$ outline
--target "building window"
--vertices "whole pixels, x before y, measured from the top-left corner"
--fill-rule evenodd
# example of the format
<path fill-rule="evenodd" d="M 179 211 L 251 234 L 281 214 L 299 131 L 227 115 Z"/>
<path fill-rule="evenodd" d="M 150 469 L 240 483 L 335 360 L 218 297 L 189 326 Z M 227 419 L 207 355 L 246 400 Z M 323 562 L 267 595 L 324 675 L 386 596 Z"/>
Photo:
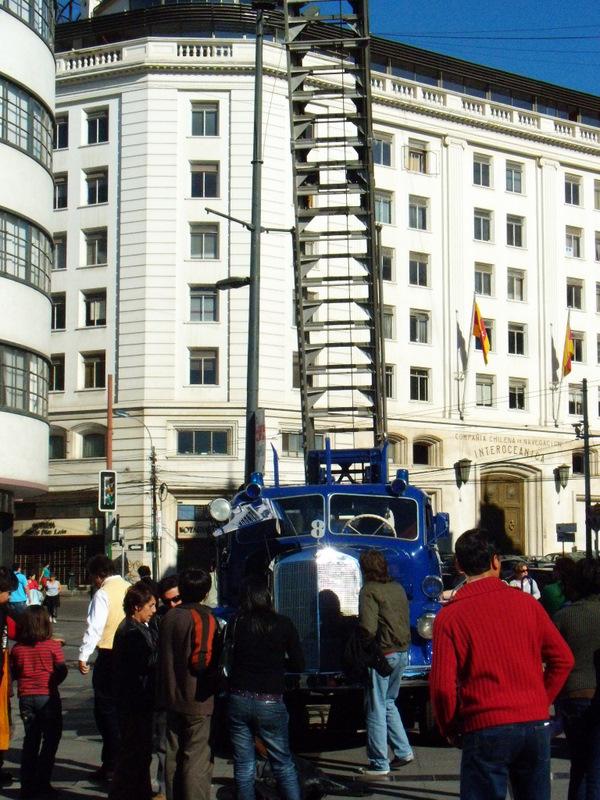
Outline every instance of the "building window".
<path fill-rule="evenodd" d="M 491 241 L 491 219 L 492 215 L 490 211 L 479 209 L 475 209 L 474 214 L 474 238 L 479 241 Z"/>
<path fill-rule="evenodd" d="M 516 410 L 526 410 L 526 381 L 519 379 L 509 379 L 509 408 Z"/>
<path fill-rule="evenodd" d="M 572 279 L 567 279 L 566 290 L 567 307 L 582 310 L 583 294 L 583 283 L 584 282 Z"/>
<path fill-rule="evenodd" d="M 49 365 L 47 361 L 34 353 L 20 348 L 0 344 L 0 407 L 29 412 L 37 416 L 45 417 L 47 413 L 47 401 L 49 378 Z"/>
<path fill-rule="evenodd" d="M 55 26 L 55 7 L 47 0 L 42 0 L 41 2 L 1 3 L 6 8 L 32 30 L 52 49 L 53 44 L 53 37 Z"/>
<path fill-rule="evenodd" d="M 55 210 L 67 208 L 68 194 L 68 178 L 66 174 L 63 174 L 54 176 L 54 196 L 53 207 Z"/>
<path fill-rule="evenodd" d="M 595 236 L 595 259 L 596 261 L 600 261 L 600 233 L 596 231 Z"/>
<path fill-rule="evenodd" d="M 303 453 L 303 437 L 302 432 L 282 432 L 282 455 L 289 456 L 297 456 Z M 315 434 L 315 449 L 319 450 L 323 450 L 325 446 L 325 438 L 324 434 Z"/>
<path fill-rule="evenodd" d="M 218 304 L 217 291 L 213 288 L 192 286 L 190 289 L 190 321 L 195 322 L 213 322 L 218 321 Z"/>
<path fill-rule="evenodd" d="M 568 405 L 568 410 L 569 414 L 578 415 L 583 415 L 583 396 L 582 387 L 574 384 L 569 384 Z"/>
<path fill-rule="evenodd" d="M 64 354 L 56 354 L 51 356 L 49 388 L 50 391 L 64 391 L 65 367 L 65 358 Z"/>
<path fill-rule="evenodd" d="M 106 289 L 93 291 L 83 293 L 84 298 L 85 318 L 85 326 L 88 327 L 106 326 Z"/>
<path fill-rule="evenodd" d="M 508 323 L 508 354 L 525 355 L 525 325 L 516 323 Z"/>
<path fill-rule="evenodd" d="M 584 455 L 583 451 L 577 451 L 572 453 L 572 471 L 573 475 L 581 475 L 585 474 L 584 465 Z"/>
<path fill-rule="evenodd" d="M 600 334 L 597 334 L 597 363 L 600 364 Z"/>
<path fill-rule="evenodd" d="M 384 339 L 391 340 L 394 338 L 395 328 L 395 321 L 394 308 L 390 306 L 384 306 L 383 315 L 383 335 Z"/>
<path fill-rule="evenodd" d="M 395 398 L 395 370 L 393 365 L 385 364 L 385 394 L 386 398 L 391 399 Z"/>
<path fill-rule="evenodd" d="M 406 169 L 413 172 L 417 172 L 423 174 L 427 174 L 427 149 L 425 144 L 420 142 L 409 142 L 406 154 Z"/>
<path fill-rule="evenodd" d="M 420 311 L 412 309 L 410 310 L 409 336 L 410 342 L 415 343 L 421 343 L 425 344 L 429 343 L 430 313 L 427 311 Z"/>
<path fill-rule="evenodd" d="M 56 293 L 51 295 L 51 329 L 55 331 L 58 330 L 64 330 L 66 326 L 66 293 Z"/>
<path fill-rule="evenodd" d="M 581 254 L 582 231 L 580 228 L 566 227 L 565 238 L 565 252 L 567 257 L 580 258 Z"/>
<path fill-rule="evenodd" d="M 507 273 L 507 296 L 509 300 L 519 301 L 523 301 L 525 297 L 525 275 L 523 271 L 519 270 L 509 269 Z"/>
<path fill-rule="evenodd" d="M 373 141 L 373 160 L 376 165 L 391 166 L 391 158 L 392 144 L 390 139 L 375 135 Z"/>
<path fill-rule="evenodd" d="M 507 162 L 506 169 L 506 190 L 515 193 L 522 193 L 522 165 L 512 162 Z"/>
<path fill-rule="evenodd" d="M 191 196 L 194 198 L 215 198 L 219 196 L 219 164 L 192 163 L 191 168 Z"/>
<path fill-rule="evenodd" d="M 46 107 L 24 88 L 1 76 L 0 77 L 0 140 L 26 153 L 48 169 L 52 167 L 52 149 L 54 130 L 52 118 Z M 14 12 L 18 4 L 4 1 L 0 3 L 0 7 Z M 23 52 L 22 57 L 27 60 L 28 54 Z M 32 11 L 29 1 L 25 5 Z"/>
<path fill-rule="evenodd" d="M 54 245 L 53 270 L 62 270 L 66 269 L 67 263 L 67 233 L 59 233 L 54 235 Z"/>
<path fill-rule="evenodd" d="M 436 446 L 431 442 L 423 440 L 415 440 L 412 445 L 412 461 L 413 465 L 432 466 L 435 462 Z"/>
<path fill-rule="evenodd" d="M 475 264 L 474 279 L 474 284 L 475 292 L 480 295 L 488 296 L 492 296 L 492 285 L 493 269 L 492 265 L 477 263 Z"/>
<path fill-rule="evenodd" d="M 218 103 L 194 103 L 192 105 L 192 136 L 200 136 L 205 137 L 218 136 L 219 132 L 219 122 Z"/>
<path fill-rule="evenodd" d="M 594 180 L 594 207 L 596 210 L 600 210 L 600 180 Z"/>
<path fill-rule="evenodd" d="M 177 455 L 229 455 L 231 451 L 231 438 L 230 431 L 226 429 L 217 429 L 213 430 L 177 430 Z"/>
<path fill-rule="evenodd" d="M 573 352 L 572 361 L 580 363 L 584 362 L 585 358 L 585 337 L 584 332 L 572 331 L 573 343 Z"/>
<path fill-rule="evenodd" d="M 87 144 L 93 144 L 103 143 L 108 141 L 108 109 L 93 111 L 87 113 Z"/>
<path fill-rule="evenodd" d="M 5 274 L 36 288 L 48 293 L 50 289 L 50 275 L 52 268 L 52 243 L 49 237 L 41 230 L 27 220 L 0 209 L 0 274 Z"/>
<path fill-rule="evenodd" d="M 381 253 L 381 259 L 382 279 L 386 281 L 393 281 L 395 273 L 394 267 L 395 257 L 395 251 L 391 248 L 382 248 Z"/>
<path fill-rule="evenodd" d="M 374 200 L 375 204 L 375 210 L 374 208 L 376 222 L 383 224 L 392 224 L 392 198 L 391 194 L 379 192 L 376 191 Z"/>
<path fill-rule="evenodd" d="M 490 319 L 484 319 L 484 324 L 486 328 L 487 335 L 489 344 L 489 350 L 492 351 L 494 350 L 494 321 Z M 482 348 L 481 341 L 478 336 L 475 339 L 475 349 L 481 352 Z"/>
<path fill-rule="evenodd" d="M 189 379 L 190 385 L 217 385 L 217 369 L 218 355 L 216 350 L 202 350 L 190 349 L 189 368 Z"/>
<path fill-rule="evenodd" d="M 473 184 L 484 187 L 491 187 L 491 158 L 481 155 L 475 154 L 473 158 Z"/>
<path fill-rule="evenodd" d="M 596 283 L 596 312 L 600 313 L 600 283 Z"/>
<path fill-rule="evenodd" d="M 97 230 L 84 231 L 86 251 L 86 266 L 92 266 L 105 265 L 107 262 L 107 228 L 95 229 Z"/>
<path fill-rule="evenodd" d="M 108 171 L 104 169 L 102 170 L 95 170 L 86 174 L 86 189 L 87 205 L 93 205 L 105 203 L 108 201 Z"/>
<path fill-rule="evenodd" d="M 61 114 L 56 116 L 54 129 L 53 146 L 55 150 L 64 149 L 68 148 L 69 130 L 68 125 L 68 114 Z"/>
<path fill-rule="evenodd" d="M 506 223 L 507 239 L 507 245 L 517 247 L 524 247 L 524 218 L 522 217 L 512 215 L 508 215 Z"/>
<path fill-rule="evenodd" d="M 428 199 L 414 196 L 409 196 L 409 228 L 419 230 L 428 230 Z"/>
<path fill-rule="evenodd" d="M 217 224 L 192 224 L 190 227 L 190 254 L 192 259 L 213 260 L 218 258 L 218 237 L 219 229 Z"/>
<path fill-rule="evenodd" d="M 49 460 L 61 460 L 66 458 L 66 438 L 64 433 L 55 433 L 51 432 L 49 436 Z"/>
<path fill-rule="evenodd" d="M 476 405 L 483 407 L 492 407 L 494 402 L 494 380 L 492 376 L 482 375 L 476 375 Z"/>
<path fill-rule="evenodd" d="M 425 402 L 429 402 L 429 381 L 430 377 L 428 369 L 414 367 L 410 367 L 410 400 Z"/>
<path fill-rule="evenodd" d="M 414 286 L 428 286 L 428 275 L 429 257 L 427 254 L 412 252 L 409 255 L 409 283 Z"/>
<path fill-rule="evenodd" d="M 580 195 L 581 181 L 579 177 L 570 175 L 565 175 L 565 203 L 578 206 L 580 205 Z"/>
<path fill-rule="evenodd" d="M 106 382 L 106 359 L 104 351 L 88 353 L 82 354 L 83 370 L 83 387 L 86 389 L 92 389 L 105 388 Z"/>
<path fill-rule="evenodd" d="M 106 436 L 104 433 L 93 432 L 82 435 L 82 458 L 87 459 L 96 459 L 105 458 L 106 454 Z"/>

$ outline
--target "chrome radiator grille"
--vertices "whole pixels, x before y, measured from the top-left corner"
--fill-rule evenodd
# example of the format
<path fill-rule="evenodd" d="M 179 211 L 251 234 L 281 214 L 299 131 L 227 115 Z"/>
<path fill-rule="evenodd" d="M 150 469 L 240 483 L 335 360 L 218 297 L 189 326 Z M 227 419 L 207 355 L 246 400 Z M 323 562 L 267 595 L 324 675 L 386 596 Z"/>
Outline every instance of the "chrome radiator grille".
<path fill-rule="evenodd" d="M 318 604 L 317 566 L 313 557 L 304 560 L 282 561 L 275 565 L 274 575 L 275 605 L 278 612 L 291 618 L 297 628 L 302 645 L 306 663 L 306 669 L 311 672 L 319 669 Z"/>

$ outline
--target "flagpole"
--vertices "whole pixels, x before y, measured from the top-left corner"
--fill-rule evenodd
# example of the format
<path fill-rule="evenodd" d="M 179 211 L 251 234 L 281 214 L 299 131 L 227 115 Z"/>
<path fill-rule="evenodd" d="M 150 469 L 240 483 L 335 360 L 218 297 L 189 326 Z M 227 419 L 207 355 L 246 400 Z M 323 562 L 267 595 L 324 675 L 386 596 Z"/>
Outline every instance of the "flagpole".
<path fill-rule="evenodd" d="M 465 419 L 464 418 L 465 400 L 466 398 L 467 380 L 470 357 L 472 349 L 473 329 L 475 310 L 475 300 L 476 294 L 474 291 L 472 305 L 471 318 L 468 332 L 469 334 L 469 344 L 467 350 L 467 355 L 464 373 L 464 380 L 462 404 L 462 410 L 459 410 L 461 420 Z"/>
<path fill-rule="evenodd" d="M 563 343 L 563 353 L 560 366 L 560 376 L 558 389 L 557 412 L 557 417 L 559 416 L 560 410 L 560 401 L 562 393 L 562 387 L 564 376 L 564 366 L 565 352 L 567 341 L 566 342 L 567 336 L 566 331 L 569 330 L 570 332 L 570 308 L 568 312 L 567 324 L 565 332 L 565 340 Z"/>
<path fill-rule="evenodd" d="M 560 378 L 557 374 L 558 381 L 554 382 L 554 375 L 552 375 L 553 380 L 551 384 L 552 398 L 552 415 L 555 427 L 558 427 L 558 420 L 560 405 L 562 378 L 562 364 L 559 364 Z M 553 327 L 553 323 L 550 323 L 551 341 L 551 363 L 552 361 L 552 349 L 556 349 L 554 345 Z M 558 361 L 558 354 L 555 355 Z M 553 367 L 552 362 L 551 364 L 551 370 Z"/>
<path fill-rule="evenodd" d="M 462 368 L 461 359 L 459 334 L 460 330 L 458 309 L 455 309 L 456 335 L 456 371 L 457 393 L 457 408 L 461 422 L 464 418 L 463 410 L 461 407 L 461 381 L 465 381 L 465 373 Z"/>

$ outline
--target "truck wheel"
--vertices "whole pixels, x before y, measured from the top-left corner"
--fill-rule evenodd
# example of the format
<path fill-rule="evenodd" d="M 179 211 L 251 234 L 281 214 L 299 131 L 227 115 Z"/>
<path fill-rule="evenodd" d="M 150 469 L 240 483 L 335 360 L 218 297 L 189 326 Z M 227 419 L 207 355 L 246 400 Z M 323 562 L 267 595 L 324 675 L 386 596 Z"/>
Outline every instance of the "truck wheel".
<path fill-rule="evenodd" d="M 443 743 L 443 739 L 436 725 L 430 700 L 426 699 L 419 711 L 419 732 L 423 742 L 432 745 L 438 745 Z"/>

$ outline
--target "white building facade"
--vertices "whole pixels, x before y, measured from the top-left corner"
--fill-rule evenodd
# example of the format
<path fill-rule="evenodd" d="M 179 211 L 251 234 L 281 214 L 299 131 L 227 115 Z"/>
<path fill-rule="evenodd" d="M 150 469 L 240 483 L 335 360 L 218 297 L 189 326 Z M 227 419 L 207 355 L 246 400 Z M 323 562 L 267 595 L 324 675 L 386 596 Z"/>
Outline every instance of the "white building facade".
<path fill-rule="evenodd" d="M 101 3 L 95 18 L 61 27 L 57 61 L 57 149 L 54 154 L 55 187 L 51 415 L 51 493 L 20 517 L 18 533 L 45 517 L 50 530 L 61 519 L 89 535 L 101 533 L 102 522 L 94 506 L 94 485 L 106 459 L 107 375 L 114 376 L 113 464 L 119 475 L 118 511 L 126 548 L 147 543 L 151 536 L 150 453 L 155 447 L 161 568 L 208 556 L 201 508 L 214 496 L 233 493 L 243 479 L 248 289 L 218 293 L 214 283 L 226 277 L 248 275 L 250 234 L 240 224 L 211 212 L 250 221 L 254 41 L 252 12 L 240 7 L 173 7 L 112 15 Z M 556 523 L 577 522 L 576 547 L 584 547 L 582 447 L 572 428 L 583 417 L 582 379 L 587 378 L 591 433 L 600 426 L 600 99 L 375 39 L 372 76 L 377 217 L 382 226 L 388 427 L 392 468 L 409 467 L 412 481 L 431 492 L 437 510 L 449 511 L 454 534 L 480 521 L 507 535 L 510 546 L 535 555 L 556 550 Z M 260 401 L 265 413 L 266 442 L 278 448 L 283 482 L 302 478 L 290 237 L 274 231 L 262 237 Z M 290 228 L 293 222 L 286 65 L 280 23 L 274 19 L 273 38 L 265 45 L 263 227 Z M 475 298 L 492 341 L 487 365 L 471 334 Z M 563 377 L 561 363 L 568 318 L 574 344 L 572 371 Z M 457 486 L 455 463 L 470 461 L 469 481 Z M 592 450 L 592 493 L 600 500 L 597 455 Z M 565 463 L 571 475 L 565 489 L 558 483 L 557 468 Z M 333 446 L 350 443 L 329 429 Z"/>
<path fill-rule="evenodd" d="M 0 195 L 0 564 L 12 561 L 12 530 L 14 501 L 46 491 L 48 484 L 48 433 L 47 414 L 50 340 L 50 285 L 52 262 L 52 156 L 54 81 L 53 34 L 54 30 L 53 5 L 45 0 L 26 0 L 18 3 L 0 2 Z"/>

